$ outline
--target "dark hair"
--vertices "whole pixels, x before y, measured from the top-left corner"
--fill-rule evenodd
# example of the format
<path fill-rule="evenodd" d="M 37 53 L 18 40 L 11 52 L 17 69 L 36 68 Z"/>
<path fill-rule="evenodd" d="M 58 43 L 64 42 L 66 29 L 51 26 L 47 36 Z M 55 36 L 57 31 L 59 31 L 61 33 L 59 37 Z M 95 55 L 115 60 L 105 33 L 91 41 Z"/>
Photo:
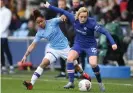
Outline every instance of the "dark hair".
<path fill-rule="evenodd" d="M 34 22 L 38 17 L 44 17 L 39 10 L 34 10 L 33 13 Z"/>

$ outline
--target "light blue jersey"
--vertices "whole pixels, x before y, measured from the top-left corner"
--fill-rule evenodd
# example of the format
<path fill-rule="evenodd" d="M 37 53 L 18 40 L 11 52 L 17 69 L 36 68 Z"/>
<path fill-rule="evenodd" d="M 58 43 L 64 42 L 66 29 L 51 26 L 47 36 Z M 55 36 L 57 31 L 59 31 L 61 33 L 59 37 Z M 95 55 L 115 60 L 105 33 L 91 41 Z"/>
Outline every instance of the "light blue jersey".
<path fill-rule="evenodd" d="M 59 22 L 60 24 L 61 20 L 60 18 L 54 18 L 50 20 L 48 20 L 46 21 L 46 25 L 44 29 L 43 28 L 39 28 L 36 34 L 35 38 L 33 42 L 37 42 L 41 40 L 43 38 L 47 40 L 50 45 L 51 48 L 56 49 L 63 49 L 67 48 L 68 44 L 68 40 L 67 39 L 64 35 L 59 27 Z"/>

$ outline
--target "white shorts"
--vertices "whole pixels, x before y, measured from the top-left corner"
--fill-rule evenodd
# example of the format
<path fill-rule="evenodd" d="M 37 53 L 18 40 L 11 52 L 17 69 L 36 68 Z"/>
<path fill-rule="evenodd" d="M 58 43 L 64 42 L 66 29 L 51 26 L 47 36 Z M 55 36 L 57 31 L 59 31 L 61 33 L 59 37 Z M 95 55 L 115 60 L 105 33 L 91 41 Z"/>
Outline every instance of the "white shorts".
<path fill-rule="evenodd" d="M 71 48 L 69 46 L 66 48 L 61 50 L 57 50 L 50 47 L 49 48 L 49 44 L 48 44 L 45 49 L 45 57 L 43 58 L 47 58 L 50 62 L 50 64 L 56 61 L 57 61 L 58 58 L 64 58 L 62 59 L 66 60 L 69 52 Z M 77 63 L 76 59 L 74 62 L 74 65 L 78 64 Z"/>

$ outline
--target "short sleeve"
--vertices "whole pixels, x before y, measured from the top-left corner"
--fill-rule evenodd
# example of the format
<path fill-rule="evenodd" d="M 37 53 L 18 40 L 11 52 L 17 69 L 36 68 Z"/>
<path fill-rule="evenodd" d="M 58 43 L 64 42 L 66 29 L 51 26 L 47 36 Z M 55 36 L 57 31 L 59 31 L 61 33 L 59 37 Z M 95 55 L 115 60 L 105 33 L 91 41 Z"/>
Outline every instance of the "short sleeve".
<path fill-rule="evenodd" d="M 57 24 L 61 22 L 61 18 L 59 16 L 58 18 L 54 18 L 50 20 L 55 24 Z"/>
<path fill-rule="evenodd" d="M 37 42 L 36 43 L 40 41 L 41 39 L 41 38 L 37 33 L 33 41 L 33 42 Z"/>

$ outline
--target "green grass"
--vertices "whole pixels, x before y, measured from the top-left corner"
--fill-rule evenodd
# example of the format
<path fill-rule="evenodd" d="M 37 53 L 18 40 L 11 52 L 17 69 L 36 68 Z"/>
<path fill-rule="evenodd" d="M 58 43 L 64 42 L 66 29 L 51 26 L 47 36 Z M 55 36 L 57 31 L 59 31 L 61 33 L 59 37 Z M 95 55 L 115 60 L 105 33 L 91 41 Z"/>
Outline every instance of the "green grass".
<path fill-rule="evenodd" d="M 66 79 L 62 79 L 64 78 L 57 79 L 53 77 L 58 74 L 56 73 L 58 72 L 52 72 L 48 71 L 44 72 L 44 73 L 39 79 L 36 83 L 33 90 L 26 90 L 26 89 L 22 84 L 23 80 L 30 80 L 31 77 L 33 72 L 25 72 L 16 71 L 18 72 L 14 75 L 2 75 L 1 78 L 1 86 L 2 92 L 0 93 L 87 93 L 85 92 L 80 92 L 78 89 L 78 84 L 79 80 L 77 79 L 75 79 L 75 85 L 76 85 L 75 89 L 69 89 L 67 90 L 62 87 L 69 81 Z M 133 78 L 129 79 L 103 79 L 104 84 L 105 82 L 106 92 L 104 93 L 133 93 Z M 91 91 L 87 92 L 88 93 L 102 93 L 99 90 L 98 83 L 97 85 L 96 79 L 92 79 L 92 87 Z"/>

